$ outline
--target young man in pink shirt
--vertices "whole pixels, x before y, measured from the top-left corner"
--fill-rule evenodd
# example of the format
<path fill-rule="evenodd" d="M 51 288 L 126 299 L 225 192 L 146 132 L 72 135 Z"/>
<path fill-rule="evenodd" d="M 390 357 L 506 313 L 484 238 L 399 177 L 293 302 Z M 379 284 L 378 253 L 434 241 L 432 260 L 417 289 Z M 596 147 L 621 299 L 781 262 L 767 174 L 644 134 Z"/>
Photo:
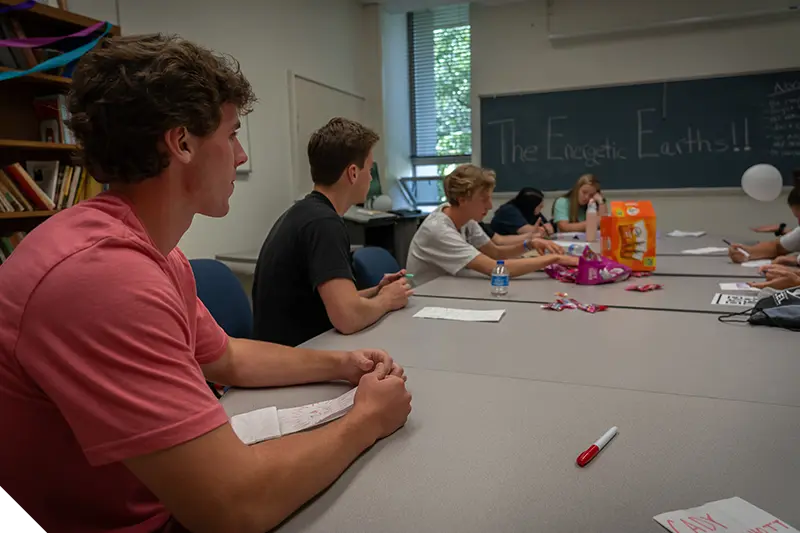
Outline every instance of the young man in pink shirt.
<path fill-rule="evenodd" d="M 75 70 L 70 101 L 71 126 L 84 151 L 85 163 L 97 180 L 111 185 L 110 191 L 51 217 L 27 237 L 0 269 L 0 416 L 5 430 L 0 443 L 0 485 L 47 531 L 83 533 L 180 531 L 209 532 L 263 532 L 273 527 L 334 480 L 364 450 L 403 425 L 411 409 L 402 369 L 383 351 L 329 352 L 296 349 L 227 337 L 197 298 L 189 262 L 176 246 L 196 214 L 222 218 L 228 211 L 237 167 L 247 160 L 236 135 L 240 114 L 247 112 L 255 99 L 250 86 L 235 64 L 193 44 L 174 37 L 149 36 L 111 39 L 85 56 Z M 247 447 L 235 435 L 222 408 L 204 380 L 237 386 L 264 387 L 343 379 L 359 385 L 353 409 L 346 416 L 319 429 Z"/>

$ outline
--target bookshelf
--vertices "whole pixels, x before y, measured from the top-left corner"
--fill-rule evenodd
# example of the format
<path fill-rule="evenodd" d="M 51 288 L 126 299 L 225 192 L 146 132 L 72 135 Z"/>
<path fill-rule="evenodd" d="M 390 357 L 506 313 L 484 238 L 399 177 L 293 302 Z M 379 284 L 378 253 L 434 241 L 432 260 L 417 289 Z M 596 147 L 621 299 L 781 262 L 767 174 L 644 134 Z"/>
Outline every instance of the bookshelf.
<path fill-rule="evenodd" d="M 7 213 L 9 212 L 0 213 L 0 220 L 15 220 L 20 219 L 43 218 L 49 217 L 57 212 L 56 210 L 49 210 L 47 211 L 35 211 L 15 212 Z"/>
<path fill-rule="evenodd" d="M 61 75 L 60 71 L 54 69 L 0 81 L 0 146 L 0 171 L 16 163 L 27 172 L 29 162 L 57 163 L 59 184 L 69 169 L 73 169 L 77 185 L 69 198 L 59 201 L 61 194 L 52 186 L 52 202 L 35 202 L 17 185 L 17 192 L 25 196 L 29 206 L 23 206 L 21 201 L 16 201 L 16 207 L 5 197 L 5 206 L 0 199 L 0 261 L 11 252 L 3 249 L 3 239 L 19 241 L 23 235 L 63 208 L 96 193 L 98 187 L 88 185 L 92 181 L 85 174 L 77 157 L 78 148 L 63 130 L 62 107 L 73 80 Z M 8 33 L 20 30 L 25 37 L 49 37 L 69 34 L 96 24 L 100 21 L 38 2 L 33 7 L 0 15 L 0 38 L 15 38 L 23 35 Z M 34 52 L 36 61 L 31 63 L 30 55 L 20 49 L 14 50 L 0 46 L 0 60 L 5 59 L 0 65 L 0 73 L 27 69 L 58 51 Z M 42 107 L 55 110 L 54 127 L 50 129 L 42 113 Z M 23 0 L 0 0 L 0 8 L 17 4 Z M 112 36 L 120 34 L 120 28 L 114 25 L 109 32 Z M 33 179 L 44 188 L 40 171 Z M 4 194 L 3 176 L 0 176 L 0 194 Z M 45 208 L 54 205 L 55 209 Z"/>
<path fill-rule="evenodd" d="M 100 21 L 82 15 L 43 4 L 38 3 L 30 9 L 12 12 L 19 17 L 24 26 L 30 26 L 30 36 L 35 37 L 70 33 L 93 25 Z M 0 0 L 0 6 L 10 6 L 22 3 L 23 0 Z M 111 35 L 120 35 L 120 27 L 113 26 L 110 32 Z M 46 33 L 52 30 L 58 33 Z"/>

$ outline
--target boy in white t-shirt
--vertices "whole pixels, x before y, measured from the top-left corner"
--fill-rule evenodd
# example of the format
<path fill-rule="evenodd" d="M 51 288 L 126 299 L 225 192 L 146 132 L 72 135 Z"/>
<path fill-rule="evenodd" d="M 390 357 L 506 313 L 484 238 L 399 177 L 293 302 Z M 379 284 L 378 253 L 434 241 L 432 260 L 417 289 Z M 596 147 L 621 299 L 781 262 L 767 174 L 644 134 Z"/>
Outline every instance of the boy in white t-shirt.
<path fill-rule="evenodd" d="M 448 203 L 438 208 L 428 216 L 413 238 L 408 254 L 407 269 L 418 279 L 428 279 L 442 274 L 457 275 L 466 269 L 485 275 L 490 275 L 498 260 L 503 259 L 510 275 L 514 277 L 536 271 L 555 263 L 577 267 L 578 258 L 563 255 L 563 249 L 551 241 L 532 237 L 517 244 L 498 245 L 489 238 L 478 223 L 492 207 L 491 196 L 496 183 L 494 171 L 469 164 L 458 167 L 444 179 L 444 188 Z M 536 249 L 542 255 L 538 257 L 520 258 L 525 252 Z"/>

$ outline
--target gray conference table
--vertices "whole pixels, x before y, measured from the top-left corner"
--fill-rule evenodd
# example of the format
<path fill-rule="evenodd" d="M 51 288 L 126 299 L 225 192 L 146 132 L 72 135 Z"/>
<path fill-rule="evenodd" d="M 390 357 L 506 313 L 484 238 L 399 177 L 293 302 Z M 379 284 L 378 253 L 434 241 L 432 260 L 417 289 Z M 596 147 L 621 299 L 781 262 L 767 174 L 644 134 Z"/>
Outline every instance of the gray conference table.
<path fill-rule="evenodd" d="M 232 263 L 249 264 L 253 265 L 257 264 L 258 258 L 260 251 L 259 249 L 254 249 L 245 251 L 237 252 L 223 253 L 215 255 L 215 260 Z M 363 247 L 362 245 L 351 245 L 350 248 L 351 252 Z"/>
<path fill-rule="evenodd" d="M 413 395 L 413 410 L 405 426 L 364 453 L 336 482 L 283 524 L 278 531 L 313 533 L 410 532 L 560 532 L 663 531 L 651 517 L 663 512 L 692 507 L 709 501 L 739 496 L 795 526 L 800 524 L 800 465 L 795 454 L 800 445 L 799 408 L 663 394 L 408 368 L 408 386 Z M 291 407 L 337 396 L 345 389 L 334 384 L 274 390 L 233 390 L 221 400 L 229 415 L 265 406 Z M 591 464 L 582 469 L 574 465 L 577 456 L 613 424 L 619 427 L 619 434 Z"/>
<path fill-rule="evenodd" d="M 712 304 L 712 299 L 716 293 L 743 295 L 756 295 L 751 291 L 720 291 L 719 282 L 745 283 L 741 278 L 681 277 L 654 276 L 645 278 L 631 278 L 627 281 L 591 286 L 563 283 L 552 279 L 542 272 L 509 281 L 509 293 L 500 299 L 491 295 L 489 279 L 485 278 L 442 276 L 414 288 L 417 296 L 509 301 L 535 303 L 549 303 L 557 298 L 556 293 L 565 293 L 582 303 L 591 303 L 623 308 L 703 312 L 707 313 L 726 314 L 744 310 L 748 307 Z M 663 285 L 662 289 L 649 292 L 626 291 L 626 287 L 635 284 L 653 284 Z"/>
<path fill-rule="evenodd" d="M 724 240 L 750 245 L 756 242 L 752 236 L 746 238 L 736 237 L 728 235 L 707 235 L 699 237 L 676 237 L 662 236 L 657 241 L 656 250 L 658 256 L 665 255 L 675 255 L 684 256 L 683 251 L 685 250 L 705 248 L 728 248 Z M 714 253 L 706 253 L 702 255 L 727 255 L 727 252 L 716 252 Z"/>
<path fill-rule="evenodd" d="M 757 268 L 743 266 L 739 264 L 732 263 L 727 256 L 676 256 L 666 255 L 656 257 L 656 269 L 653 274 L 660 276 L 701 276 L 747 278 L 761 278 Z"/>
<path fill-rule="evenodd" d="M 743 244 L 753 244 L 757 241 L 751 237 L 743 238 L 737 238 L 729 235 L 725 236 L 721 235 L 707 235 L 699 237 L 672 237 L 661 235 L 657 238 L 656 251 L 657 256 L 671 255 L 682 256 L 691 256 L 691 254 L 684 254 L 682 251 L 703 248 L 724 248 L 728 246 L 723 242 L 723 238 L 731 242 L 737 242 Z M 705 252 L 700 256 L 710 256 L 727 255 L 727 252 Z M 586 241 L 567 239 L 560 239 L 559 242 L 568 243 L 578 243 Z M 600 242 L 594 242 L 591 247 L 596 251 L 600 252 Z"/>
<path fill-rule="evenodd" d="M 787 330 L 743 324 L 723 324 L 713 315 L 705 314 L 611 309 L 595 314 L 572 310 L 558 312 L 545 310 L 536 304 L 478 300 L 459 300 L 413 296 L 406 308 L 388 315 L 372 328 L 349 336 L 328 332 L 306 343 L 311 348 L 345 350 L 361 347 L 383 348 L 405 365 L 433 370 L 452 371 L 555 382 L 796 406 L 800 407 L 800 389 L 797 385 L 800 368 L 796 333 Z M 506 314 L 499 323 L 474 323 L 414 318 L 414 313 L 427 306 L 467 309 L 506 309 Z"/>

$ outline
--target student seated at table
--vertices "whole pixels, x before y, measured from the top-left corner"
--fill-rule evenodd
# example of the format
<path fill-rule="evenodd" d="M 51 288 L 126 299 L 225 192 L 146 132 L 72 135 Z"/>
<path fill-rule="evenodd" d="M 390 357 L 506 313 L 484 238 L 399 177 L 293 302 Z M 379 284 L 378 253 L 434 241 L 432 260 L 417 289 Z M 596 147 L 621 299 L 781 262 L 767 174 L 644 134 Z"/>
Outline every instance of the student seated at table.
<path fill-rule="evenodd" d="M 404 276 L 405 272 L 387 273 L 376 287 L 358 291 L 354 282 L 348 233 L 342 215 L 352 206 L 365 201 L 372 178 L 373 148 L 379 139 L 376 133 L 358 123 L 342 118 L 334 118 L 312 135 L 308 143 L 308 156 L 314 190 L 303 199 L 295 203 L 277 220 L 263 244 L 257 262 L 252 290 L 254 313 L 254 338 L 289 346 L 296 346 L 332 328 L 344 334 L 355 333 L 374 323 L 388 312 L 402 308 L 407 304 L 411 289 Z"/>
<path fill-rule="evenodd" d="M 554 202 L 552 209 L 552 222 L 558 232 L 586 232 L 586 212 L 591 199 L 596 202 L 598 209 L 598 220 L 608 212 L 605 198 L 602 195 L 599 182 L 593 174 L 584 174 L 578 180 L 571 190 Z"/>
<path fill-rule="evenodd" d="M 466 269 L 489 276 L 496 265 L 496 260 L 503 259 L 511 277 L 518 276 L 541 269 L 551 264 L 577 265 L 578 259 L 564 255 L 562 249 L 551 241 L 537 238 L 525 239 L 518 244 L 506 245 L 496 245 L 485 233 L 478 222 L 484 218 L 492 206 L 491 196 L 495 186 L 495 172 L 468 163 L 458 167 L 444 179 L 444 191 L 448 202 L 429 214 L 414 236 L 409 249 L 407 268 L 416 278 L 425 280 L 442 274 L 457 275 Z M 525 252 L 536 249 L 543 256 L 520 259 Z"/>
<path fill-rule="evenodd" d="M 773 259 L 776 263 L 786 265 L 797 265 L 798 258 L 789 254 L 800 252 L 800 226 L 775 240 L 763 242 L 750 246 L 734 243 L 729 248 L 728 252 L 732 262 L 741 263 L 749 260 L 762 259 Z M 800 184 L 796 184 L 788 195 L 787 202 L 795 218 L 800 222 Z"/>
<path fill-rule="evenodd" d="M 530 240 L 537 238 L 546 237 L 545 229 L 540 227 L 540 231 L 528 234 L 506 235 L 502 235 L 496 232 L 491 226 L 491 225 L 481 221 L 479 224 L 481 228 L 492 241 L 494 244 L 502 246 L 520 244 L 526 240 Z"/>
<path fill-rule="evenodd" d="M 542 214 L 544 194 L 539 190 L 532 187 L 523 187 L 515 197 L 499 207 L 492 218 L 491 227 L 499 235 L 525 235 L 532 234 L 537 237 L 544 237 L 555 233 L 552 225 Z"/>
<path fill-rule="evenodd" d="M 176 37 L 153 35 L 107 39 L 83 56 L 73 72 L 69 101 L 70 123 L 90 173 L 111 190 L 56 214 L 30 232 L 0 268 L 0 416 L 6 430 L 0 442 L 0 485 L 45 531 L 110 533 L 117 532 L 261 532 L 273 529 L 308 500 L 332 483 L 363 451 L 404 424 L 411 407 L 401 368 L 380 350 L 341 352 L 303 350 L 226 336 L 197 297 L 191 265 L 176 245 L 198 214 L 219 218 L 228 214 L 238 166 L 248 160 L 237 137 L 240 116 L 256 101 L 250 85 L 234 62 Z M 234 433 L 223 408 L 205 381 L 245 387 L 272 387 L 341 379 L 359 385 L 351 411 L 342 418 L 316 430 L 246 446 Z"/>

